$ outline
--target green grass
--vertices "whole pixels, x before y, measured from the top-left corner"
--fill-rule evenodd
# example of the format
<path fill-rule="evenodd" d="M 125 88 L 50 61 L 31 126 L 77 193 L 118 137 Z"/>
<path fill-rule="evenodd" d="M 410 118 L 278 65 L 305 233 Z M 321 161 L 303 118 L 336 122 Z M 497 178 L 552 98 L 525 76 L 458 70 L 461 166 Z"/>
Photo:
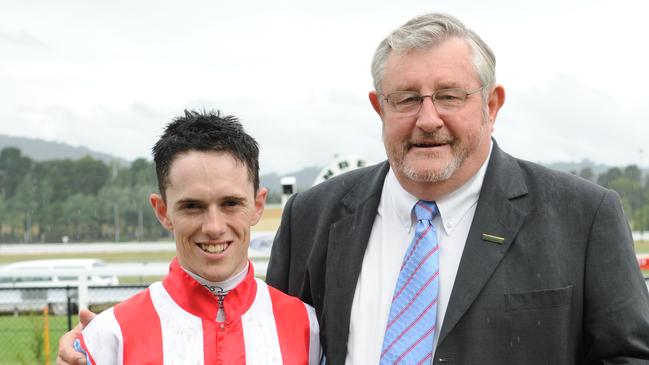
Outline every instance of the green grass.
<path fill-rule="evenodd" d="M 44 347 L 43 343 L 44 333 L 44 318 L 42 314 L 31 313 L 33 314 L 21 314 L 17 316 L 9 315 L 0 315 L 0 365 L 21 365 L 44 364 Z M 55 361 L 58 349 L 58 340 L 61 335 L 68 331 L 66 316 L 51 316 L 47 316 L 49 321 L 50 364 L 55 364 Z M 73 326 L 78 322 L 77 316 L 73 316 L 72 321 Z"/>
<path fill-rule="evenodd" d="M 119 276 L 119 285 L 148 285 L 156 281 L 160 281 L 163 278 L 162 274 L 161 276 Z"/>

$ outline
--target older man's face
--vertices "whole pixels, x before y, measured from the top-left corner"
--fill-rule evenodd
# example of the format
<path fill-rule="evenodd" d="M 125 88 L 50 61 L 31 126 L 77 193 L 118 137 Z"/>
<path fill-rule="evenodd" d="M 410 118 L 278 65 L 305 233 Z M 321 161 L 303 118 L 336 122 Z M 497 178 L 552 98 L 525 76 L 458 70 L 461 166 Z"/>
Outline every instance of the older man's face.
<path fill-rule="evenodd" d="M 380 104 L 380 113 L 383 120 L 383 140 L 390 164 L 400 181 L 423 182 L 437 182 L 444 181 L 456 175 L 473 175 L 485 160 L 489 150 L 489 141 L 493 128 L 493 123 L 489 118 L 487 106 L 483 101 L 481 93 L 477 92 L 468 96 L 463 106 L 451 112 L 437 109 L 430 98 L 425 98 L 418 113 L 410 115 L 399 113 L 384 101 Z M 400 53 L 392 52 L 388 57 L 382 87 L 384 96 L 397 91 L 415 91 L 422 95 L 431 95 L 438 89 L 459 88 L 469 91 L 476 90 L 482 86 L 471 61 L 471 50 L 464 40 L 452 38 L 433 48 Z"/>

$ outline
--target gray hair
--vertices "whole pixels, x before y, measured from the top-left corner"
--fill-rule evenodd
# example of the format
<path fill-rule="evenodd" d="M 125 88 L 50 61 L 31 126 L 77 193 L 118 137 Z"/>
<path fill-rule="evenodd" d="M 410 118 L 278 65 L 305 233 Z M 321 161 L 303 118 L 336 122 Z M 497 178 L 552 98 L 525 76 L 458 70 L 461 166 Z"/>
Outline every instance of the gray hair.
<path fill-rule="evenodd" d="M 465 27 L 461 21 L 451 16 L 438 13 L 431 13 L 415 17 L 400 27 L 392 31 L 379 45 L 376 50 L 372 62 L 371 69 L 375 90 L 381 94 L 381 86 L 384 76 L 386 62 L 391 51 L 404 52 L 414 49 L 425 49 L 434 47 L 453 37 L 464 39 L 472 50 L 474 68 L 484 88 L 482 92 L 483 98 L 487 99 L 491 88 L 495 82 L 495 56 L 487 44 L 473 31 Z"/>

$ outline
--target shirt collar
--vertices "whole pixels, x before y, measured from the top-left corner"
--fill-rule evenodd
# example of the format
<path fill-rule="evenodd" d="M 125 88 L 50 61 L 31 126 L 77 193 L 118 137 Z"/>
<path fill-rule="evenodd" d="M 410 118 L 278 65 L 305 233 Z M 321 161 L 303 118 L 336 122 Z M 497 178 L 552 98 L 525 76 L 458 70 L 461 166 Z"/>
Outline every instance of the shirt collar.
<path fill-rule="evenodd" d="M 417 198 L 405 190 L 399 183 L 391 167 L 390 168 L 385 180 L 385 189 L 382 195 L 390 199 L 390 204 L 393 208 L 400 225 L 409 229 L 412 225 L 412 219 L 411 215 L 412 209 L 418 200 Z M 385 205 L 381 204 L 381 208 Z M 384 214 L 386 212 L 379 212 Z"/>
<path fill-rule="evenodd" d="M 226 294 L 244 280 L 247 274 L 248 270 L 248 265 L 240 272 L 229 278 L 223 281 L 219 282 L 210 281 L 192 272 L 186 268 L 181 265 L 182 269 L 189 275 L 209 290 L 215 295 L 220 294 Z"/>
<path fill-rule="evenodd" d="M 493 144 L 491 144 L 488 156 L 483 164 L 477 172 L 466 182 L 461 187 L 436 201 L 443 228 L 447 235 L 451 233 L 458 223 L 470 210 L 477 203 L 484 178 L 493 147 Z M 384 193 L 391 201 L 392 206 L 395 208 L 396 214 L 400 224 L 409 229 L 414 225 L 414 218 L 412 214 L 412 210 L 418 199 L 403 188 L 399 183 L 391 167 L 386 176 Z M 380 214 L 384 213 L 379 211 Z"/>
<path fill-rule="evenodd" d="M 492 146 L 486 160 L 477 172 L 463 185 L 458 189 L 441 198 L 436 201 L 441 216 L 442 224 L 446 234 L 451 234 L 453 230 L 467 213 L 469 212 L 471 208 L 477 204 L 479 196 L 488 164 L 491 155 Z"/>
<path fill-rule="evenodd" d="M 175 302 L 186 311 L 194 315 L 207 320 L 213 321 L 217 318 L 218 306 L 217 298 L 205 287 L 184 270 L 179 263 L 177 257 L 171 261 L 169 273 L 162 281 L 163 286 Z M 254 276 L 254 269 L 251 262 L 248 260 L 248 269 L 243 280 L 224 297 L 223 305 L 226 317 L 226 324 L 235 321 L 249 309 L 253 302 L 256 294 L 257 286 Z"/>

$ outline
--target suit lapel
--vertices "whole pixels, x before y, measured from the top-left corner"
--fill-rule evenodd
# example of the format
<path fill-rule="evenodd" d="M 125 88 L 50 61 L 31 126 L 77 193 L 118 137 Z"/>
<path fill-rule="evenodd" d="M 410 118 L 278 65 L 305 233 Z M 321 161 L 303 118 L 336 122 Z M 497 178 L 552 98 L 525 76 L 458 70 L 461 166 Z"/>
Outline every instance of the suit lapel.
<path fill-rule="evenodd" d="M 344 363 L 348 336 L 352 302 L 362 263 L 380 200 L 384 180 L 389 167 L 386 162 L 376 167 L 375 171 L 369 171 L 370 176 L 364 179 L 358 179 L 358 183 L 341 201 L 341 219 L 335 222 L 330 226 L 327 256 L 326 285 L 324 297 L 325 326 L 328 340 L 328 362 L 335 364 Z"/>
<path fill-rule="evenodd" d="M 518 208 L 511 202 L 515 198 L 527 194 L 527 188 L 518 165 L 514 159 L 500 150 L 494 140 L 494 146 L 480 194 L 478 203 L 471 227 L 469 232 L 443 322 L 438 344 L 440 344 L 466 312 L 487 282 L 507 251 L 518 232 L 527 214 Z M 502 244 L 483 239 L 483 234 L 505 238 Z"/>

